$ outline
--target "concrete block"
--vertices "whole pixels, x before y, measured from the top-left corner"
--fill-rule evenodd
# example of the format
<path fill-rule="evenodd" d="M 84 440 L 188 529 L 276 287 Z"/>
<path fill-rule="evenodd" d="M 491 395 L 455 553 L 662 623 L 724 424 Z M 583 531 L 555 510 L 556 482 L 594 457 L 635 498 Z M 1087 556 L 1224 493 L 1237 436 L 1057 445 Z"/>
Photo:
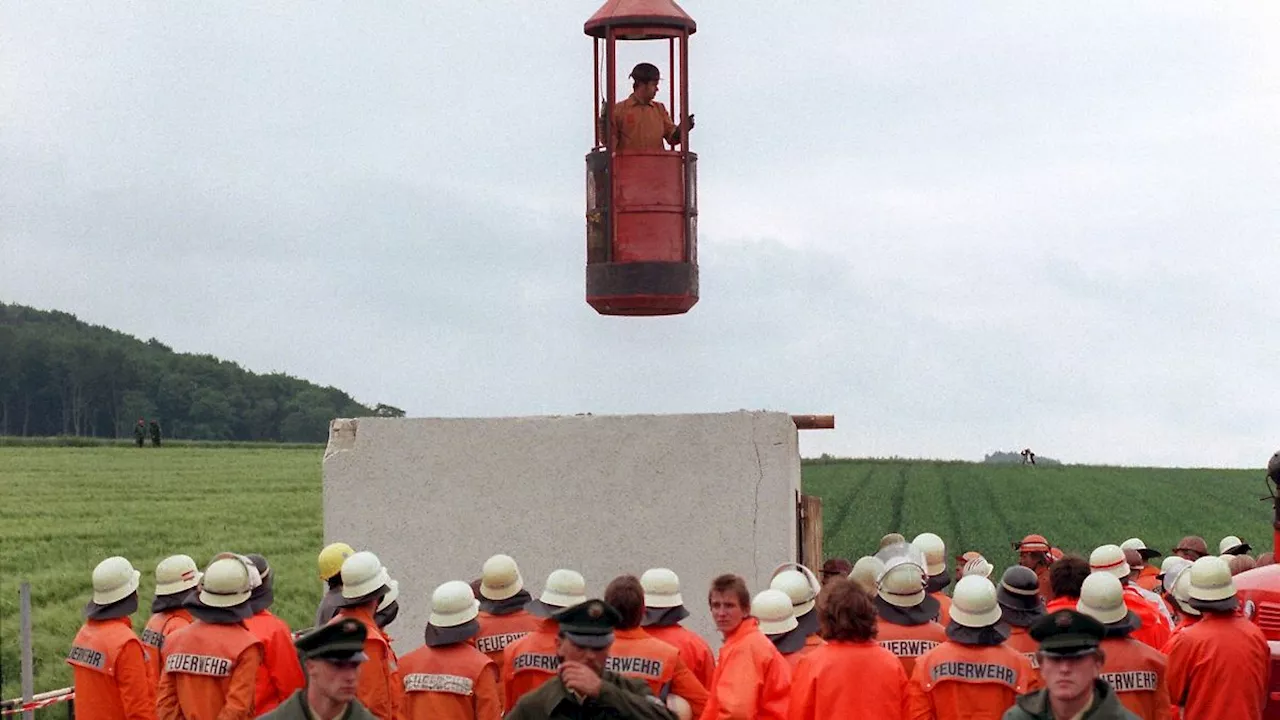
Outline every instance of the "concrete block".
<path fill-rule="evenodd" d="M 399 653 L 421 645 L 432 590 L 443 581 L 475 579 L 485 558 L 502 551 L 518 559 L 527 586 L 535 597 L 548 573 L 559 566 L 579 570 L 587 580 L 589 593 L 599 597 L 612 577 L 663 565 L 677 571 L 691 617 L 686 624 L 717 646 L 720 641 L 706 607 L 706 593 L 713 577 L 729 571 L 745 576 L 753 593 L 766 587 L 773 567 L 797 556 L 796 500 L 801 485 L 797 430 L 788 413 L 742 411 L 718 414 L 441 419 L 366 418 L 334 421 L 323 466 L 325 542 L 344 541 L 377 554 L 400 584 L 401 613 L 391 629 Z"/>

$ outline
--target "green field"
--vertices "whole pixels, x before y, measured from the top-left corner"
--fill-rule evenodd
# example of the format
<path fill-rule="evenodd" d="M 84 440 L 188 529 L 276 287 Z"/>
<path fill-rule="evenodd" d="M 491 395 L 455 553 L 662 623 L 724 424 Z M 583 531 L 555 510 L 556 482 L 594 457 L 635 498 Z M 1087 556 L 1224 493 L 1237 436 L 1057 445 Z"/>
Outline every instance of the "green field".
<path fill-rule="evenodd" d="M 260 552 L 269 558 L 277 575 L 275 611 L 296 627 L 309 623 L 321 590 L 313 562 L 321 543 L 321 450 L 181 447 L 139 450 L 129 447 L 0 447 L 0 669 L 5 699 L 19 694 L 18 582 L 32 582 L 37 665 L 37 692 L 67 685 L 71 674 L 62 660 L 89 595 L 91 567 L 108 554 L 124 554 L 143 572 L 142 597 L 150 597 L 154 565 L 164 556 L 182 551 L 203 564 L 218 551 Z M 823 497 L 826 553 L 854 558 L 875 548 L 882 534 L 895 529 L 910 537 L 925 530 L 939 533 L 953 550 L 981 549 L 1000 569 L 1015 559 L 1008 542 L 1029 532 L 1042 532 L 1064 548 L 1083 550 L 1138 534 L 1154 547 L 1167 549 L 1185 533 L 1201 533 L 1213 543 L 1229 532 L 1270 548 L 1269 507 L 1255 500 L 1264 492 L 1260 472 L 1242 471 L 1000 466 L 959 463 L 865 460 L 804 465 L 805 491 Z"/>

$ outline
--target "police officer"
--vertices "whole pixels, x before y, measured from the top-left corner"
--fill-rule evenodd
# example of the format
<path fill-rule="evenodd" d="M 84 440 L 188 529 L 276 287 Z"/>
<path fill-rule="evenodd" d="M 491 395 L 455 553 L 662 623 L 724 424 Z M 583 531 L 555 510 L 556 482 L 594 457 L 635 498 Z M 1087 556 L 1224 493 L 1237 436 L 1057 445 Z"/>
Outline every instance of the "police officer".
<path fill-rule="evenodd" d="M 77 633 L 66 661 L 72 666 L 76 702 L 100 716 L 125 720 L 152 720 L 155 716 L 155 687 L 145 659 L 142 644 L 132 630 L 130 617 L 138 608 L 137 591 L 140 575 L 124 557 L 110 557 L 98 564 L 92 574 L 93 595 L 85 610 L 86 621 Z"/>
<path fill-rule="evenodd" d="M 1144 720 L 1167 720 L 1170 716 L 1171 701 L 1168 689 L 1165 656 L 1160 652 L 1130 637 L 1141 621 L 1124 603 L 1124 589 L 1117 579 L 1105 573 L 1094 573 L 1085 581 L 1077 608 L 1079 612 L 1094 618 L 1105 626 L 1106 634 L 1100 646 L 1104 658 L 1102 678 L 1108 682 L 1123 706 Z"/>
<path fill-rule="evenodd" d="M 305 688 L 294 692 L 287 700 L 271 712 L 261 716 L 259 720 L 311 720 L 337 718 L 344 720 L 377 720 L 356 698 L 359 668 L 368 659 L 363 650 L 368 629 L 359 621 L 347 619 L 314 629 L 298 638 L 295 645 L 304 662 L 307 684 Z"/>
<path fill-rule="evenodd" d="M 679 578 L 674 571 L 666 568 L 653 568 L 645 571 L 640 580 L 644 593 L 645 615 L 642 624 L 647 634 L 677 648 L 681 658 L 705 688 L 710 688 L 715 668 L 715 658 L 706 640 L 679 624 L 690 615 L 683 602 Z"/>
<path fill-rule="evenodd" d="M 192 624 L 175 632 L 166 640 L 162 651 L 163 671 L 157 694 L 156 716 L 160 720 L 215 717 L 221 720 L 243 720 L 254 716 L 253 708 L 257 672 L 263 660 L 262 642 L 243 624 L 253 613 L 249 605 L 252 589 L 261 583 L 256 568 L 246 557 L 223 552 L 215 557 L 205 571 L 199 593 L 188 607 L 195 619 Z"/>
<path fill-rule="evenodd" d="M 254 614 L 245 621 L 245 625 L 262 642 L 264 658 L 257 674 L 254 707 L 255 713 L 265 713 L 273 709 L 306 683 L 288 624 L 270 611 L 274 598 L 273 589 L 274 575 L 265 557 L 256 553 L 245 556 L 252 561 L 259 574 L 261 583 L 252 590 L 248 605 Z"/>
<path fill-rule="evenodd" d="M 175 555 L 166 558 L 157 565 L 155 573 L 155 596 L 151 605 L 151 615 L 142 633 L 142 640 L 150 669 L 153 686 L 158 685 L 162 671 L 160 659 L 165 639 L 174 632 L 192 623 L 193 617 L 183 605 L 198 593 L 197 587 L 202 577 L 193 559 L 185 555 Z"/>
<path fill-rule="evenodd" d="M 337 542 L 328 545 L 320 551 L 318 558 L 318 568 L 321 581 L 326 582 L 326 591 L 318 607 L 314 625 L 318 627 L 330 621 L 342 605 L 342 586 L 341 571 L 344 561 L 356 552 L 347 543 Z"/>
<path fill-rule="evenodd" d="M 505 554 L 497 554 L 486 560 L 482 567 L 482 575 L 475 591 L 479 604 L 479 631 L 475 639 L 476 648 L 487 655 L 495 664 L 499 678 L 499 695 L 504 696 L 501 680 L 505 665 L 505 649 L 514 642 L 537 629 L 540 620 L 524 608 L 532 599 L 524 584 L 523 579 L 515 559 Z"/>
<path fill-rule="evenodd" d="M 677 716 L 654 696 L 644 681 L 624 677 L 605 668 L 614 637 L 613 630 L 622 621 L 616 610 L 603 601 L 593 599 L 573 606 L 552 616 L 559 626 L 557 653 L 560 659 L 558 672 L 550 681 L 523 697 L 507 715 L 508 720 L 601 720 L 608 718 L 643 720 L 674 720 Z"/>
<path fill-rule="evenodd" d="M 525 607 L 530 613 L 540 618 L 540 623 L 536 630 L 509 645 L 506 650 L 502 681 L 505 708 L 511 709 L 522 696 L 533 691 L 556 675 L 559 662 L 557 651 L 559 644 L 558 624 L 555 616 L 559 611 L 586 602 L 585 581 L 581 573 L 566 569 L 558 569 L 551 572 L 538 599 L 532 600 Z"/>
<path fill-rule="evenodd" d="M 1007 569 L 1001 578 L 997 591 L 997 600 L 1002 612 L 1002 621 L 1011 628 L 1007 643 L 1011 648 L 1023 654 L 1032 665 L 1038 676 L 1038 644 L 1029 634 L 1029 628 L 1041 617 L 1045 614 L 1045 605 L 1039 594 L 1038 578 L 1031 569 L 1020 565 L 1016 565 Z"/>
<path fill-rule="evenodd" d="M 405 719 L 410 720 L 498 720 L 502 714 L 496 663 L 469 643 L 480 631 L 478 620 L 479 604 L 467 582 L 449 581 L 436 588 L 431 597 L 431 612 L 425 632 L 425 645 L 405 656 L 400 666 L 405 696 Z"/>
<path fill-rule="evenodd" d="M 336 617 L 355 620 L 363 624 L 366 630 L 364 653 L 369 657 L 359 670 L 357 697 L 372 714 L 382 720 L 396 720 L 401 709 L 403 691 L 399 679 L 397 659 L 387 638 L 378 627 L 374 616 L 378 605 L 390 589 L 390 576 L 374 552 L 362 551 L 352 555 L 344 561 L 341 569 L 343 604 Z"/>
<path fill-rule="evenodd" d="M 1105 627 L 1093 618 L 1072 610 L 1059 610 L 1038 620 L 1029 632 L 1040 644 L 1040 665 L 1046 681 L 1045 688 L 1018 698 L 1015 705 L 1003 714 L 1003 720 L 1054 720 L 1082 718 L 1089 720 L 1138 720 L 1136 716 L 1123 707 L 1106 681 L 1101 677 L 1105 656 L 1099 646 L 1105 634 Z"/>

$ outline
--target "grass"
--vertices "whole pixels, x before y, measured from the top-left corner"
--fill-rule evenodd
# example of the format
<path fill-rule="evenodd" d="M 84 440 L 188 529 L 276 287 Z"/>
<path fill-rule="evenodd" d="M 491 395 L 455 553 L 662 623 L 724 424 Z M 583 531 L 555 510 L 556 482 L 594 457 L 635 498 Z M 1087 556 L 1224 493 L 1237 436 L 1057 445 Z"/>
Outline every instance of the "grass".
<path fill-rule="evenodd" d="M 203 566 L 217 551 L 260 552 L 269 558 L 277 575 L 275 612 L 296 628 L 309 625 L 321 593 L 313 562 L 322 543 L 320 446 L 219 448 L 195 444 L 142 450 L 117 444 L 92 447 L 0 446 L 0 694 L 7 698 L 19 695 L 18 584 L 24 580 L 32 583 L 37 692 L 69 685 L 71 675 L 63 659 L 89 595 L 91 569 L 106 555 L 125 554 L 142 573 L 141 598 L 151 598 L 154 566 L 166 555 L 185 552 Z M 1099 544 L 1140 536 L 1151 546 L 1166 550 L 1185 534 L 1202 534 L 1213 545 L 1225 534 L 1236 534 L 1270 550 L 1270 508 L 1256 500 L 1263 492 L 1260 471 L 1188 470 L 1061 466 L 1027 467 L 894 459 L 813 462 L 803 465 L 805 491 L 824 498 L 825 553 L 854 559 L 875 549 L 881 536 L 894 529 L 910 537 L 928 530 L 943 536 L 953 554 L 978 548 L 1001 570 L 1016 559 L 1009 542 L 1031 532 L 1044 533 L 1058 546 L 1085 552 Z M 145 603 L 134 621 L 139 630 L 147 614 Z"/>

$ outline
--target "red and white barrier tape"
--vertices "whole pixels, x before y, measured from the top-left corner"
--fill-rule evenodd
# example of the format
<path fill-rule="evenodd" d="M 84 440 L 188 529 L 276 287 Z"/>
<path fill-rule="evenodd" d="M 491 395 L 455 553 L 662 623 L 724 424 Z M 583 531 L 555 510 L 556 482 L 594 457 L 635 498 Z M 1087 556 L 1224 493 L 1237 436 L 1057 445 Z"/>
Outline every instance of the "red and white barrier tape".
<path fill-rule="evenodd" d="M 0 716 L 7 716 L 19 714 L 29 711 L 38 710 L 53 704 L 74 700 L 75 696 L 74 691 L 67 694 L 33 701 L 23 705 L 9 709 L 0 710 Z"/>

